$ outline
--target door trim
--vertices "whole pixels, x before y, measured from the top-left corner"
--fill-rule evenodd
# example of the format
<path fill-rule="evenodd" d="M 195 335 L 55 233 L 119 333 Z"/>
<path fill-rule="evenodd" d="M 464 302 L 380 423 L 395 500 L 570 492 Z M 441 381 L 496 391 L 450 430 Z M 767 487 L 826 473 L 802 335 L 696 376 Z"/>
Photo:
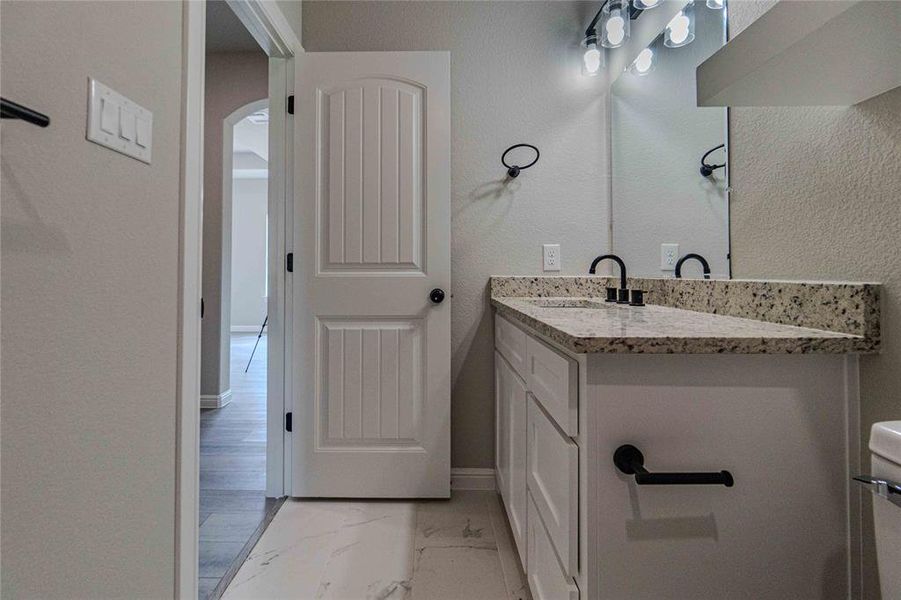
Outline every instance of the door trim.
<path fill-rule="evenodd" d="M 199 432 L 200 374 L 200 295 L 201 291 L 204 85 L 205 77 L 205 0 L 182 0 L 182 91 L 179 259 L 176 415 L 176 454 L 174 580 L 174 597 L 186 600 L 195 600 L 198 592 Z M 285 296 L 291 293 L 281 260 L 289 244 L 287 234 L 293 200 L 292 168 L 293 127 L 286 127 L 286 111 L 282 110 L 282 116 L 270 121 L 270 213 L 282 219 L 270 219 L 270 235 L 278 252 L 270 254 L 270 288 L 269 311 L 276 319 L 270 319 L 269 343 L 282 343 L 284 360 L 291 359 L 284 343 L 285 321 Z M 270 110 L 284 109 L 288 90 L 293 88 L 293 57 L 304 51 L 299 40 L 274 0 L 228 0 L 228 4 L 269 56 Z M 271 477 L 267 469 L 267 495 L 281 496 L 287 488 L 284 474 L 291 472 L 286 460 L 282 422 L 286 399 L 285 361 L 270 361 L 268 368 L 268 391 L 269 432 L 275 446 L 267 447 L 267 455 L 276 452 L 273 468 L 282 476 Z M 272 436 L 274 420 L 281 435 Z"/>

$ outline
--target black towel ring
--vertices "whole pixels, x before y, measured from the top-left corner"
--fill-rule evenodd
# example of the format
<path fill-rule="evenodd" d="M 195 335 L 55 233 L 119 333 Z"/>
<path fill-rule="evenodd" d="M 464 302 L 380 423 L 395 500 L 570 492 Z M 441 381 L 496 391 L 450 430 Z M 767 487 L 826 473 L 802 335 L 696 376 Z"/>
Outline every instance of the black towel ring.
<path fill-rule="evenodd" d="M 507 175 L 511 178 L 515 178 L 519 175 L 521 171 L 530 167 L 537 163 L 540 157 L 540 153 L 537 147 L 533 145 L 524 143 L 516 144 L 508 148 L 502 155 L 502 163 L 507 169 Z M 505 160 L 506 155 L 511 151 L 520 147 L 525 147 L 533 149 L 536 155 L 533 161 L 524 166 L 512 165 L 508 165 Z"/>

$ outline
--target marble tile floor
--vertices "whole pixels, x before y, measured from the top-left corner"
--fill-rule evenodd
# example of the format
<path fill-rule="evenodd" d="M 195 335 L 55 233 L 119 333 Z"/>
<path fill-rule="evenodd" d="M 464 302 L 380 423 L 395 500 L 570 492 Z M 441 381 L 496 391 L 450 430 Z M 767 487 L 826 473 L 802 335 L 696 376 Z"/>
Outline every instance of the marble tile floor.
<path fill-rule="evenodd" d="M 227 600 L 329 599 L 334 600 L 531 600 L 519 562 L 504 511 L 495 492 L 479 491 L 455 491 L 450 501 L 379 501 L 287 500 L 227 588 L 223 597 Z"/>
<path fill-rule="evenodd" d="M 262 338 L 247 374 L 243 372 L 258 334 L 233 333 L 231 339 L 230 385 L 232 392 L 232 401 L 221 409 L 205 409 L 201 411 L 200 437 L 199 600 L 218 598 L 249 552 L 277 507 L 277 501 L 265 498 L 266 448 L 266 370 L 267 352 L 266 335 Z"/>

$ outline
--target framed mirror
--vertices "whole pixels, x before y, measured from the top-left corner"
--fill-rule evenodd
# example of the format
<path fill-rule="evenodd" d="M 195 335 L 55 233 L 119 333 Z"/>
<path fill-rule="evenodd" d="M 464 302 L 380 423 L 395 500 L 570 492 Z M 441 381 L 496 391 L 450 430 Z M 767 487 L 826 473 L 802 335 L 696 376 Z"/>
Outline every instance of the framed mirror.
<path fill-rule="evenodd" d="M 637 55 L 612 85 L 610 98 L 612 175 L 611 191 L 614 252 L 624 259 L 631 275 L 643 277 L 673 277 L 676 259 L 687 254 L 700 254 L 709 264 L 712 278 L 730 277 L 728 170 L 728 114 L 725 108 L 696 106 L 696 67 L 726 43 L 728 34 L 725 2 L 696 0 L 687 3 L 650 44 Z M 695 260 L 684 263 L 682 277 L 701 277 L 701 264 Z M 642 24 L 640 16 L 632 26 L 634 30 Z M 702 174 L 702 156 L 707 167 Z"/>

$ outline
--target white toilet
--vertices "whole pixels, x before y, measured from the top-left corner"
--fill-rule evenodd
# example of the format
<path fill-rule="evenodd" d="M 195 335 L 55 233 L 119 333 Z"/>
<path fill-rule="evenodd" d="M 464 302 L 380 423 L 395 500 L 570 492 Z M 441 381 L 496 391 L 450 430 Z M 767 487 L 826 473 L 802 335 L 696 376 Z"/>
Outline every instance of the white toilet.
<path fill-rule="evenodd" d="M 871 431 L 870 442 L 872 480 L 868 486 L 874 490 L 873 504 L 876 544 L 882 597 L 886 599 L 901 598 L 901 517 L 901 421 L 890 421 L 874 424 Z"/>

